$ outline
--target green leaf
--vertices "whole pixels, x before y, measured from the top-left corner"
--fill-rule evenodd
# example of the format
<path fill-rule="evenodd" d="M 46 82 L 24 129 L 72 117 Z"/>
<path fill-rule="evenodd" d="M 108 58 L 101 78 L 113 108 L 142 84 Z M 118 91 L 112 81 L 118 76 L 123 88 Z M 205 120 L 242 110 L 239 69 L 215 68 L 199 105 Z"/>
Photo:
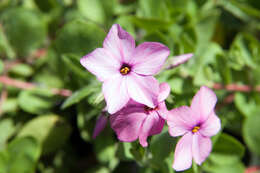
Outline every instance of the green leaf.
<path fill-rule="evenodd" d="M 0 62 L 0 73 L 1 75 L 4 70 L 4 65 L 1 59 Z"/>
<path fill-rule="evenodd" d="M 90 89 L 92 88 L 86 87 L 83 88 L 73 93 L 70 97 L 66 99 L 64 103 L 63 103 L 61 108 L 64 109 L 72 105 L 77 103 L 89 95 L 93 90 Z"/>
<path fill-rule="evenodd" d="M 1 106 L 2 112 L 5 113 L 12 113 L 17 111 L 18 109 L 18 100 L 15 98 L 7 98 L 9 99 L 5 100 Z"/>
<path fill-rule="evenodd" d="M 131 143 L 123 142 L 119 142 L 118 145 L 116 155 L 120 160 L 125 160 L 125 161 L 129 160 L 133 160 L 134 158 L 131 153 L 130 151 L 131 149 Z"/>
<path fill-rule="evenodd" d="M 152 158 L 150 161 L 151 165 L 155 168 L 164 172 L 170 172 L 171 167 L 170 169 L 167 165 L 167 159 L 172 159 L 173 157 L 173 152 L 176 144 L 176 140 L 169 135 L 168 130 L 167 128 L 164 128 L 162 132 L 160 134 L 153 136 L 150 145 L 150 150 L 152 154 Z"/>
<path fill-rule="evenodd" d="M 98 23 L 103 24 L 105 22 L 105 18 L 106 18 L 104 10 L 103 11 L 102 1 L 98 0 L 92 1 L 94 0 L 78 0 L 77 3 L 79 10 L 83 16 Z"/>
<path fill-rule="evenodd" d="M 131 23 L 133 23 L 137 26 L 141 28 L 145 29 L 150 32 L 157 31 L 155 30 L 162 29 L 167 29 L 171 24 L 171 22 L 159 20 L 160 19 L 149 19 L 140 17 L 132 16 L 128 18 L 131 19 L 129 20 L 133 22 Z"/>
<path fill-rule="evenodd" d="M 137 11 L 137 16 L 139 17 L 150 18 L 164 20 L 169 20 L 169 15 L 170 17 L 169 11 L 167 7 L 166 1 L 164 0 L 159 1 L 157 0 L 140 0 L 138 6 L 139 4 L 139 9 Z"/>
<path fill-rule="evenodd" d="M 53 105 L 53 99 L 51 95 L 50 97 L 50 93 L 45 93 L 47 92 L 45 90 L 37 91 L 30 90 L 32 91 L 26 90 L 28 91 L 24 90 L 25 91 L 21 91 L 18 97 L 18 103 L 21 108 L 25 111 L 34 114 L 40 114 L 48 112 L 48 111 Z"/>
<path fill-rule="evenodd" d="M 80 63 L 78 56 L 76 56 L 72 54 L 63 54 L 62 57 L 63 62 L 64 62 L 67 67 L 67 71 L 69 71 L 73 72 L 76 76 L 82 78 L 80 79 L 87 80 L 88 78 L 88 74 L 89 74 Z"/>
<path fill-rule="evenodd" d="M 35 167 L 36 163 L 40 156 L 41 150 L 40 146 L 37 141 L 33 138 L 29 137 L 24 137 L 26 138 L 18 138 L 14 140 L 8 145 L 7 149 L 0 153 L 0 173 L 18 173 L 16 172 L 23 173 L 31 173 L 35 171 Z"/>
<path fill-rule="evenodd" d="M 260 113 L 259 109 L 256 111 L 248 117 L 245 121 L 243 125 L 243 137 L 247 145 L 251 151 L 256 153 L 256 154 L 260 155 L 260 138 L 259 134 L 260 128 L 259 123 L 260 125 Z"/>
<path fill-rule="evenodd" d="M 0 125 L 0 149 L 1 151 L 4 147 L 8 139 L 13 135 L 15 131 L 15 127 L 13 122 L 12 119 L 3 119 L 5 120 L 1 120 Z"/>
<path fill-rule="evenodd" d="M 69 124 L 62 118 L 56 115 L 43 115 L 41 116 L 33 119 L 24 125 L 24 126 L 21 130 L 18 135 L 18 137 L 29 136 L 31 136 L 35 138 L 42 146 L 43 154 L 47 154 L 56 150 L 62 146 L 66 141 L 70 135 L 71 131 L 71 128 Z"/>
<path fill-rule="evenodd" d="M 235 104 L 238 109 L 243 115 L 247 117 L 251 115 L 253 112 L 254 114 L 255 109 L 257 109 L 257 106 L 255 101 L 251 93 L 250 95 L 246 94 L 238 93 L 239 92 L 235 93 L 235 97 L 234 102 L 235 100 Z"/>
<path fill-rule="evenodd" d="M 55 44 L 57 50 L 60 54 L 69 53 L 73 53 L 82 56 L 88 53 L 98 47 L 101 47 L 103 41 L 105 37 L 105 32 L 97 25 L 93 23 L 80 20 L 76 20 L 68 23 L 59 31 Z"/>
<path fill-rule="evenodd" d="M 215 144 L 213 149 L 212 154 L 215 153 L 219 155 L 223 155 L 229 157 L 236 157 L 240 158 L 244 155 L 245 149 L 245 147 L 235 138 L 227 134 L 223 133 L 222 133 Z"/>
<path fill-rule="evenodd" d="M 3 29 L 4 28 L 0 26 L 0 57 L 3 56 L 4 58 L 5 54 L 8 58 L 13 58 L 15 57 L 15 53 L 14 51 L 10 45 L 4 33 Z"/>
<path fill-rule="evenodd" d="M 23 8 L 12 8 L 6 11 L 5 11 L 1 17 L 2 22 L 3 20 L 3 25 L 6 36 L 10 44 L 16 52 L 17 54 L 21 56 L 25 56 L 29 55 L 29 54 L 40 46 L 41 46 L 46 36 L 46 24 L 44 19 L 40 14 L 40 13 Z"/>
<path fill-rule="evenodd" d="M 26 64 L 20 64 L 16 65 L 10 69 L 10 73 L 12 73 L 20 76 L 27 77 L 31 76 L 33 74 L 33 70 L 31 66 Z"/>
<path fill-rule="evenodd" d="M 43 0 L 45 1 L 39 0 L 34 0 L 35 4 L 39 7 L 40 10 L 44 12 L 48 12 L 59 5 L 59 4 L 58 0 Z"/>

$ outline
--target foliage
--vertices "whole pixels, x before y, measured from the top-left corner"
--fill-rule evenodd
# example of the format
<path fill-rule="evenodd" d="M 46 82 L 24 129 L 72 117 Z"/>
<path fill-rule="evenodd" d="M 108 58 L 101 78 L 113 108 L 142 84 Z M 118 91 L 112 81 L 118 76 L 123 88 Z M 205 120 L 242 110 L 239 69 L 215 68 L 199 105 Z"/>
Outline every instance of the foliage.
<path fill-rule="evenodd" d="M 47 173 L 132 172 L 174 172 L 172 164 L 176 139 L 170 137 L 165 126 L 162 133 L 149 138 L 149 144 L 148 148 L 142 148 L 137 142 L 129 143 L 120 143 L 109 126 L 95 139 L 91 138 L 96 120 L 105 106 L 100 84 L 97 79 L 80 65 L 79 59 L 101 45 L 111 24 L 118 23 L 134 37 L 138 43 L 145 41 L 156 41 L 167 45 L 171 51 L 167 64 L 178 55 L 186 53 L 194 53 L 194 57 L 184 64 L 174 69 L 164 69 L 156 78 L 161 82 L 167 82 L 171 87 L 171 93 L 166 101 L 168 110 L 183 105 L 189 105 L 193 95 L 201 85 L 206 85 L 214 89 L 218 97 L 218 104 L 216 113 L 222 120 L 222 132 L 213 138 L 214 144 L 211 156 L 197 169 L 192 169 L 188 172 L 205 171 L 215 173 L 244 172 L 244 168 L 254 165 L 260 165 L 260 110 L 260 97 L 259 92 L 260 76 L 260 2 L 252 0 L 119 0 L 0 0 L 0 89 L 1 93 L 0 110 L 0 173 L 31 173 L 36 172 Z M 24 82 L 10 86 L 3 84 L 4 76 Z M 215 84 L 230 86 L 220 90 Z M 243 90 L 238 89 L 240 85 L 251 86 Z M 231 102 L 225 99 L 233 95 Z"/>

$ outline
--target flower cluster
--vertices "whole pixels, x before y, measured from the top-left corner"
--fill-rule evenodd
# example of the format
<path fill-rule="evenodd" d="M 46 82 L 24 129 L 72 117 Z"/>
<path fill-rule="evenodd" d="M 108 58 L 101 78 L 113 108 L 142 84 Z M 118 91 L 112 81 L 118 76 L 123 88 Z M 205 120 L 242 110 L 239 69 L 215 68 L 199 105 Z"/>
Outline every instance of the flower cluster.
<path fill-rule="evenodd" d="M 166 120 L 168 125 L 170 135 L 174 137 L 179 136 L 183 136 L 176 145 L 173 168 L 178 171 L 188 169 L 192 163 L 192 157 L 197 164 L 201 164 L 207 157 L 211 150 L 211 142 L 210 137 L 216 134 L 220 129 L 220 119 L 214 114 L 214 109 L 217 99 L 213 91 L 208 88 L 203 86 L 194 97 L 192 101 L 191 107 L 184 106 L 168 111 L 164 101 L 170 93 L 170 86 L 166 83 L 159 83 L 153 76 L 160 71 L 170 53 L 169 49 L 165 45 L 155 42 L 144 42 L 136 47 L 135 42 L 132 36 L 121 28 L 119 24 L 114 24 L 105 39 L 103 44 L 103 48 L 98 48 L 89 54 L 83 57 L 80 61 L 83 66 L 97 77 L 103 83 L 102 90 L 107 105 L 106 110 L 111 114 L 109 117 L 112 129 L 116 132 L 118 139 L 125 142 L 131 142 L 139 139 L 140 144 L 144 147 L 148 147 L 147 138 L 149 136 L 161 133 Z M 93 137 L 96 137 L 105 126 L 107 121 L 106 116 L 102 115 L 97 122 Z M 178 57 L 177 61 L 171 64 L 171 67 L 175 67 L 183 63 L 192 57 L 192 54 L 187 54 Z"/>

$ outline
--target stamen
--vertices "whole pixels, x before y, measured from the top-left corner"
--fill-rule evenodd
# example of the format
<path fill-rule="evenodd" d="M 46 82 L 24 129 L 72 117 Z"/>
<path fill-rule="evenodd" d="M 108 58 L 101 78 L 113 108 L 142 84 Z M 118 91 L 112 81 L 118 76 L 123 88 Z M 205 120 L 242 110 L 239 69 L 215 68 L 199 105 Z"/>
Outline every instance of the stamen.
<path fill-rule="evenodd" d="M 126 66 L 124 66 L 120 69 L 120 73 L 123 75 L 125 75 L 129 73 L 130 71 L 130 67 Z"/>
<path fill-rule="evenodd" d="M 146 108 L 144 108 L 146 112 L 155 111 L 153 110 L 158 110 L 159 109 L 158 106 L 154 108 L 153 108 L 146 106 L 144 107 Z"/>
<path fill-rule="evenodd" d="M 199 126 L 195 126 L 192 130 L 193 133 L 199 132 L 197 131 L 201 128 Z"/>

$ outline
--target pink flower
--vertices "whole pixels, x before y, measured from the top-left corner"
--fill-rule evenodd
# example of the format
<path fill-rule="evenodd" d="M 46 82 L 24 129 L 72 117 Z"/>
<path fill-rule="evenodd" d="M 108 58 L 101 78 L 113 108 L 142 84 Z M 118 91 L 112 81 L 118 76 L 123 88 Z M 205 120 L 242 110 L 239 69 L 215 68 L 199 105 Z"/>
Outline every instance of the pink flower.
<path fill-rule="evenodd" d="M 193 99 L 190 107 L 186 106 L 182 106 L 178 108 L 171 110 L 167 117 L 167 123 L 169 127 L 169 131 L 170 135 L 174 137 L 179 136 L 183 136 L 178 142 L 175 150 L 173 168 L 178 171 L 184 170 L 189 168 L 192 164 L 192 157 L 199 166 L 208 156 L 210 154 L 212 146 L 211 142 L 210 137 L 217 134 L 221 127 L 220 119 L 215 115 L 214 108 L 217 101 L 217 98 L 214 92 L 210 89 L 204 86 L 202 86 Z"/>
<path fill-rule="evenodd" d="M 145 42 L 136 47 L 135 46 L 135 42 L 132 36 L 121 28 L 118 24 L 114 24 L 108 34 L 103 43 L 103 48 L 98 48 L 81 59 L 80 61 L 83 66 L 97 77 L 103 84 L 102 89 L 107 105 L 108 111 L 111 115 L 124 107 L 129 102 L 130 98 L 137 102 L 149 106 L 147 107 L 155 108 L 159 89 L 159 84 L 153 76 L 159 72 L 169 54 L 169 49 L 165 46 L 159 43 L 153 42 Z"/>
<path fill-rule="evenodd" d="M 107 122 L 107 118 L 104 114 L 104 112 L 102 112 L 100 116 L 98 118 L 96 122 L 96 123 L 93 134 L 92 138 L 95 139 L 103 130 L 106 126 Z"/>
<path fill-rule="evenodd" d="M 148 145 L 147 141 L 147 137 L 152 135 L 159 134 L 162 130 L 165 121 L 164 119 L 168 113 L 164 100 L 167 98 L 170 92 L 170 86 L 166 83 L 161 83 L 160 86 L 160 92 L 158 98 L 159 104 L 154 108 L 150 108 L 142 104 L 131 101 L 123 109 L 116 113 L 110 116 L 111 127 L 116 133 L 119 140 L 125 142 L 130 142 L 134 141 L 139 138 L 139 141 L 142 146 L 145 147 Z"/>

